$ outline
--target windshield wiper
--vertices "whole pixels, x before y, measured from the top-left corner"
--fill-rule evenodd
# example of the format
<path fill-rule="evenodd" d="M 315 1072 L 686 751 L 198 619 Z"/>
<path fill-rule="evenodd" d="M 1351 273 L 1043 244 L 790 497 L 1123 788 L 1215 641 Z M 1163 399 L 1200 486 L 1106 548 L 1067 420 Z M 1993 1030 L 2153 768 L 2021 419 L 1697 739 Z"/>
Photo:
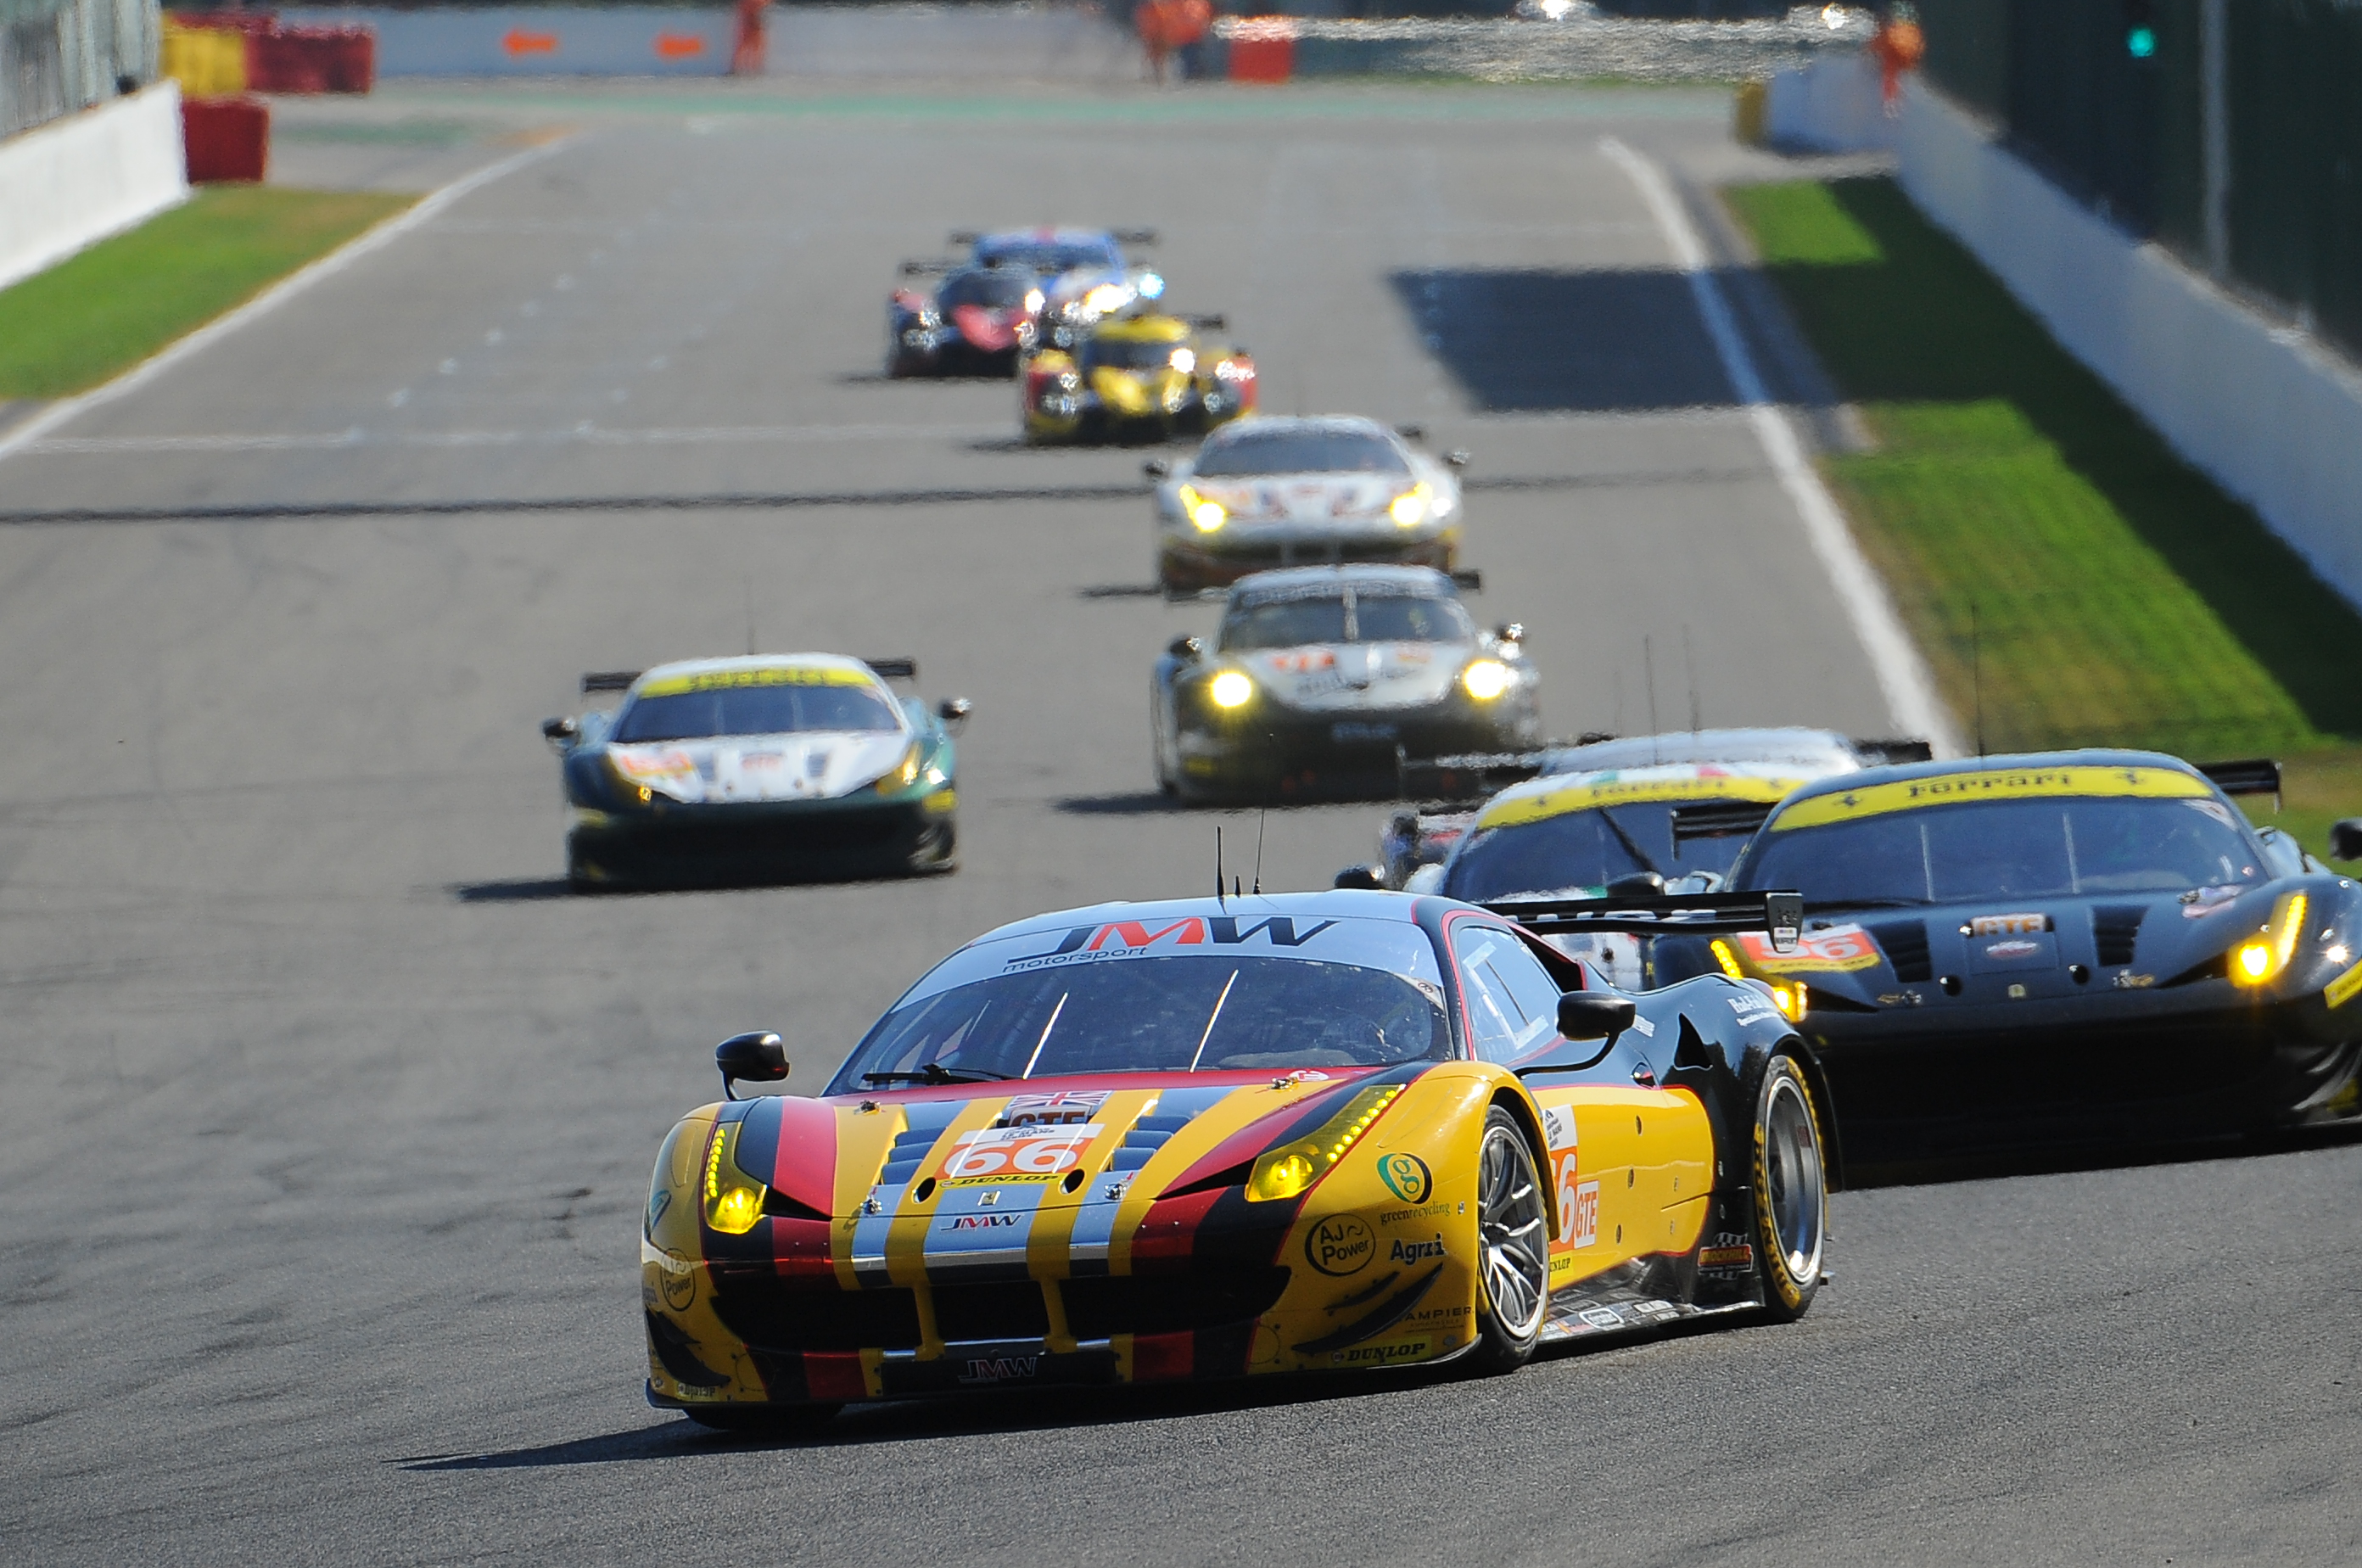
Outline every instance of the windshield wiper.
<path fill-rule="evenodd" d="M 933 1085 L 1010 1080 L 1013 1075 L 985 1069 L 948 1069 L 938 1064 L 931 1063 L 922 1069 L 868 1072 L 862 1075 L 864 1082 L 910 1082 Z"/>
<path fill-rule="evenodd" d="M 1598 813 L 1623 847 L 1644 870 L 1663 879 L 1664 873 L 1617 821 L 1608 808 L 1601 807 Z"/>

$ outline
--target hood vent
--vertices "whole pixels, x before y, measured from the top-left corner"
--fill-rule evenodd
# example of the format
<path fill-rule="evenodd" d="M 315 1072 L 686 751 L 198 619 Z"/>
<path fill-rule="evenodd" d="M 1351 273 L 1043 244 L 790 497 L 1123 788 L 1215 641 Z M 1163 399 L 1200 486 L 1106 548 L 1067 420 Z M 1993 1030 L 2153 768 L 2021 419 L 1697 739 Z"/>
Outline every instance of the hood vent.
<path fill-rule="evenodd" d="M 922 1129 L 908 1129 L 897 1135 L 888 1154 L 885 1165 L 877 1179 L 881 1185 L 893 1186 L 909 1181 L 925 1163 L 928 1154 L 941 1134 L 941 1127 Z"/>
<path fill-rule="evenodd" d="M 1190 1115 L 1148 1115 L 1139 1119 L 1128 1132 L 1107 1168 L 1115 1172 L 1133 1171 L 1143 1167 L 1154 1153 L 1192 1120 Z"/>
<path fill-rule="evenodd" d="M 2134 962 L 2136 933 L 2147 912 L 2147 905 L 2102 905 L 2093 909 L 2092 918 L 2097 964 L 2103 967 L 2126 966 Z"/>
<path fill-rule="evenodd" d="M 1933 977 L 1929 943 L 1924 921 L 1915 920 L 1892 922 L 1868 928 L 1887 958 L 1899 982 L 1925 982 Z"/>

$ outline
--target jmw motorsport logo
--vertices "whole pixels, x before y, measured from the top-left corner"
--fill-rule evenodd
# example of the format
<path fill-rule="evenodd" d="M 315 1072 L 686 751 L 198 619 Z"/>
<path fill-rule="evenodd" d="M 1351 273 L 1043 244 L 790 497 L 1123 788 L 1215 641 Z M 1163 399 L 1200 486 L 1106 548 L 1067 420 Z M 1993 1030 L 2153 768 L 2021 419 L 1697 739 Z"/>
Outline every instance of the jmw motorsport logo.
<path fill-rule="evenodd" d="M 1298 948 L 1337 922 L 1324 920 L 1299 933 L 1291 917 L 1271 917 L 1249 923 L 1236 917 L 1190 917 L 1181 918 L 1152 932 L 1144 922 L 1119 922 L 1069 928 L 1053 950 L 1009 961 L 1007 971 L 1125 956 L 1170 938 L 1174 946 L 1240 944 L 1261 933 L 1275 947 Z"/>

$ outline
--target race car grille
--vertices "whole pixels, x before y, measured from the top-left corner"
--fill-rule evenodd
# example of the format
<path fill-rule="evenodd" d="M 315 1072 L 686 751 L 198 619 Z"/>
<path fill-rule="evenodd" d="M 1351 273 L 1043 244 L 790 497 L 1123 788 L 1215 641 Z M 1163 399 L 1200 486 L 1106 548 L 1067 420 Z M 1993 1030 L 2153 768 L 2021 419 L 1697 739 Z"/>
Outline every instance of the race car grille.
<path fill-rule="evenodd" d="M 1909 920 L 1871 926 L 1871 932 L 1881 950 L 1884 953 L 1899 981 L 1926 981 L 1932 974 L 1929 941 L 1924 921 Z"/>
<path fill-rule="evenodd" d="M 2137 933 L 2147 912 L 2147 905 L 2102 905 L 2092 911 L 2093 930 L 2097 962 L 2102 966 L 2125 966 L 2133 964 Z"/>
<path fill-rule="evenodd" d="M 866 1349 L 911 1349 L 921 1343 L 914 1292 L 901 1287 L 846 1290 L 832 1286 L 791 1287 L 773 1277 L 735 1278 L 717 1267 L 715 1272 L 717 1316 L 747 1344 L 771 1353 L 851 1352 Z"/>
<path fill-rule="evenodd" d="M 1191 1331 L 1250 1320 L 1271 1309 L 1291 1277 L 1286 1266 L 1206 1275 L 1105 1276 L 1065 1280 L 1060 1286 L 1070 1331 L 1080 1341 L 1104 1339 L 1123 1333 L 1148 1335 Z"/>
<path fill-rule="evenodd" d="M 1042 1288 L 1038 1281 L 1020 1281 L 935 1286 L 932 1292 L 938 1335 L 946 1342 L 1038 1340 L 1048 1334 L 1048 1318 Z"/>

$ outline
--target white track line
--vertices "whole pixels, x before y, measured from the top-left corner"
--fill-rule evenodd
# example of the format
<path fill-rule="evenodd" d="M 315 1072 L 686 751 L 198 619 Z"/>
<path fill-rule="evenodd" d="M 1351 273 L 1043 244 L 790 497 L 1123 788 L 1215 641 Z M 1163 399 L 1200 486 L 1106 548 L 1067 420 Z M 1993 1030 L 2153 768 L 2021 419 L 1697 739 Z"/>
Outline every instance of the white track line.
<path fill-rule="evenodd" d="M 1962 747 L 1924 660 L 1905 630 L 1880 578 L 1861 554 L 1834 499 L 1807 458 L 1785 414 L 1772 402 L 1712 270 L 1711 261 L 1665 175 L 1654 163 L 1615 138 L 1606 138 L 1598 149 L 1628 175 L 1649 207 L 1688 281 L 1699 313 L 1734 390 L 1749 414 L 1767 458 L 1794 505 L 1865 650 L 1893 721 L 1904 733 L 1927 738 L 1938 756 L 1960 756 Z"/>
<path fill-rule="evenodd" d="M 0 462 L 88 410 L 116 400 L 153 381 L 163 372 L 425 223 L 470 193 L 557 150 L 573 138 L 566 135 L 503 159 L 435 191 L 406 210 L 373 226 L 343 246 L 286 277 L 244 304 L 179 338 L 123 374 L 90 391 L 60 401 L 0 436 Z"/>
<path fill-rule="evenodd" d="M 287 450 L 344 450 L 368 447 L 425 448 L 570 445 L 633 447 L 734 444 L 804 444 L 874 441 L 988 439 L 1008 435 L 1008 426 L 925 426 L 859 425 L 839 425 L 714 427 L 611 427 L 586 425 L 546 431 L 492 430 L 370 432 L 356 426 L 340 432 L 110 437 L 48 437 L 20 448 L 27 457 L 213 453 Z"/>

